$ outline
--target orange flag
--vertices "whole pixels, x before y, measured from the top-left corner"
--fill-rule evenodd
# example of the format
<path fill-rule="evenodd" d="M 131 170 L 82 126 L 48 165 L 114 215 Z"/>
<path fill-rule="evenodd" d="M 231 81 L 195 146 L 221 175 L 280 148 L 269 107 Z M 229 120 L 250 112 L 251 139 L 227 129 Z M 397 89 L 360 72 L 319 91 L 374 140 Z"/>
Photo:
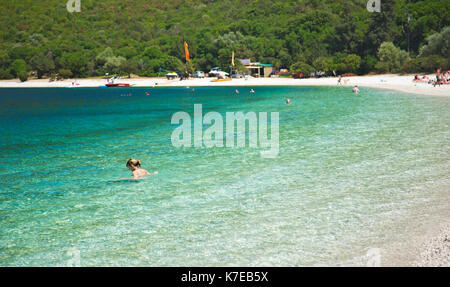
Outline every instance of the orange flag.
<path fill-rule="evenodd" d="M 186 60 L 187 61 L 189 61 L 190 60 L 189 55 L 188 45 L 186 41 L 184 43 L 185 48 Z"/>

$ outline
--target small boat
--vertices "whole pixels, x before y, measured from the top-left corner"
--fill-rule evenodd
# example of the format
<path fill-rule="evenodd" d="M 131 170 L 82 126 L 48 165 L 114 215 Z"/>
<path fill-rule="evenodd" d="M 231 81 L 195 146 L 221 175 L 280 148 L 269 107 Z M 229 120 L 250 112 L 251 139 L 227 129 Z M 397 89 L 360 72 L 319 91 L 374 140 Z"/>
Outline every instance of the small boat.
<path fill-rule="evenodd" d="M 125 83 L 110 83 L 105 85 L 107 86 L 105 87 L 129 87 L 132 85 Z"/>

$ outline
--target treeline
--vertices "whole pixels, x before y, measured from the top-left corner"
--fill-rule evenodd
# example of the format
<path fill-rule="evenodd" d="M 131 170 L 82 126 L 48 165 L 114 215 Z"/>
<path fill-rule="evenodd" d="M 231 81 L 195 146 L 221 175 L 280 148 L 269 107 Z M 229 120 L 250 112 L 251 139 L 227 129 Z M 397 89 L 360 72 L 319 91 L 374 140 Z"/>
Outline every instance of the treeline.
<path fill-rule="evenodd" d="M 88 77 L 108 74 L 137 74 L 143 76 L 156 76 L 162 70 L 185 70 L 183 41 L 189 42 L 191 61 L 187 66 L 187 71 L 200 70 L 209 71 L 210 67 L 220 66 L 225 69 L 230 65 L 233 50 L 237 59 L 247 58 L 305 74 L 318 70 L 328 72 L 366 74 L 370 72 L 432 72 L 439 67 L 447 70 L 450 65 L 450 12 L 450 0 L 388 0 L 382 1 L 382 13 L 369 13 L 366 8 L 367 0 L 185 0 L 82 0 L 81 13 L 69 13 L 66 9 L 66 0 L 2 0 L 0 19 L 0 79 L 19 77 L 24 80 L 31 74 L 41 77 Z"/>

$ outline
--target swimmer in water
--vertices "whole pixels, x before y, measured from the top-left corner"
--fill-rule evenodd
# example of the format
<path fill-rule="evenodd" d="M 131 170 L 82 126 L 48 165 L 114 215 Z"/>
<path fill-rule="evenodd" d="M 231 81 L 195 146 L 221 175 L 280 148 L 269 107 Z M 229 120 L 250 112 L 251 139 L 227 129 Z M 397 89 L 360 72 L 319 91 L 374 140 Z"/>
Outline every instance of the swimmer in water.
<path fill-rule="evenodd" d="M 353 93 L 357 93 L 356 94 L 360 92 L 357 85 L 355 85 L 353 89 Z"/>
<path fill-rule="evenodd" d="M 255 92 L 252 88 L 250 92 L 251 93 L 255 93 Z"/>
<path fill-rule="evenodd" d="M 142 178 L 146 175 L 151 175 L 147 170 L 139 168 L 141 167 L 141 161 L 139 160 L 133 159 L 129 159 L 126 164 L 127 167 L 132 171 L 133 177 L 134 179 L 138 179 Z M 158 172 L 154 172 L 153 174 L 158 174 Z"/>
<path fill-rule="evenodd" d="M 145 92 L 145 95 L 147 96 L 151 95 L 147 92 Z"/>
<path fill-rule="evenodd" d="M 290 99 L 287 99 L 286 101 L 286 105 L 287 103 L 289 106 L 290 102 Z"/>
<path fill-rule="evenodd" d="M 239 92 L 237 88 L 235 91 L 236 94 L 239 94 Z"/>

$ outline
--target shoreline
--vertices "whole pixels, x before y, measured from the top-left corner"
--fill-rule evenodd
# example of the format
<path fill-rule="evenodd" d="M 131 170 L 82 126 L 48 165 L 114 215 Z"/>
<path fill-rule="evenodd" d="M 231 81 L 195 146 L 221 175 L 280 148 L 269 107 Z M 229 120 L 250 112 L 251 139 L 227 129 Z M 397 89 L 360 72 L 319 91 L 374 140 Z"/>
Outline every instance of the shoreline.
<path fill-rule="evenodd" d="M 323 78 L 296 79 L 290 78 L 264 78 L 234 79 L 224 82 L 211 82 L 212 78 L 180 80 L 168 80 L 164 78 L 125 78 L 115 81 L 118 83 L 127 83 L 135 87 L 190 87 L 237 86 L 235 87 L 258 86 L 337 86 L 338 77 Z M 450 85 L 443 85 L 434 87 L 430 84 L 413 82 L 414 75 L 403 76 L 392 74 L 384 75 L 344 77 L 343 84 L 338 87 L 347 88 L 357 85 L 360 87 L 381 89 L 429 96 L 450 97 Z M 0 80 L 0 88 L 87 88 L 100 87 L 106 85 L 106 79 L 98 78 L 89 78 L 85 79 L 73 79 L 51 82 L 47 79 L 35 80 L 30 80 L 26 82 L 21 82 L 18 80 Z M 429 75 L 431 79 L 434 75 Z M 75 87 L 71 84 L 75 82 Z"/>

